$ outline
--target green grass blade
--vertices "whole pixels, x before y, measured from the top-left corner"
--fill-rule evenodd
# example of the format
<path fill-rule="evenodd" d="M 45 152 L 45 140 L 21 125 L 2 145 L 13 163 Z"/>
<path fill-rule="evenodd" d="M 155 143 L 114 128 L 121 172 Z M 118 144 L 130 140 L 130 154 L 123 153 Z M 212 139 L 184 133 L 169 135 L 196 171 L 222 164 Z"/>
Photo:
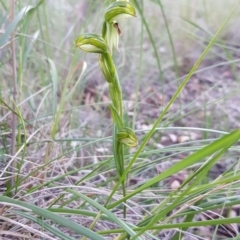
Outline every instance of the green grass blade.
<path fill-rule="evenodd" d="M 231 133 L 226 135 L 212 143 L 208 145 L 202 149 L 198 150 L 198 151 L 177 163 L 159 175 L 153 178 L 143 185 L 126 196 L 126 197 L 119 200 L 114 203 L 109 205 L 108 208 L 110 208 L 114 207 L 133 196 L 147 188 L 173 174 L 182 170 L 183 169 L 185 169 L 198 161 L 203 159 L 208 156 L 223 148 L 227 145 L 232 145 L 239 140 L 240 136 L 240 129 L 237 129 Z"/>
<path fill-rule="evenodd" d="M 27 67 L 26 66 L 27 60 L 29 56 L 31 51 L 32 51 L 34 45 L 38 38 L 40 32 L 38 29 L 32 36 L 32 37 L 28 45 L 23 58 L 23 68 Z"/>
<path fill-rule="evenodd" d="M 127 224 L 122 221 L 107 209 L 103 206 L 98 203 L 85 195 L 70 189 L 66 190 L 73 194 L 77 196 L 78 196 L 86 201 L 98 209 L 102 212 L 106 214 L 110 219 L 121 227 L 131 236 L 136 236 L 136 232 L 131 229 Z"/>
<path fill-rule="evenodd" d="M 203 221 L 191 222 L 181 223 L 163 224 L 156 226 L 155 226 L 148 230 L 159 230 L 168 229 L 181 228 L 188 227 L 186 228 L 192 227 L 209 226 L 213 226 L 227 224 L 231 224 L 240 223 L 240 217 L 237 217 L 233 218 L 222 218 L 211 220 Z M 122 233 L 125 231 L 121 229 L 112 229 L 114 230 L 104 231 L 100 231 L 97 233 L 104 235 L 104 234 L 115 233 Z M 134 231 L 139 231 L 142 229 L 140 228 L 133 228 Z"/>
<path fill-rule="evenodd" d="M 38 218 L 32 216 L 28 214 L 21 212 L 15 212 L 17 216 L 18 215 L 22 217 L 30 220 L 36 223 L 42 227 L 43 229 L 47 230 L 52 233 L 55 234 L 53 235 L 62 238 L 60 239 L 69 240 L 74 240 L 74 239 L 70 237 L 61 231 L 55 228 L 50 225 L 45 223 L 45 222 Z"/>
<path fill-rule="evenodd" d="M 1 104 L 6 107 L 6 108 L 17 116 L 19 117 L 19 114 L 10 107 L 1 97 L 0 99 L 0 104 Z"/>
<path fill-rule="evenodd" d="M 203 179 L 204 176 L 206 176 L 211 167 L 216 163 L 223 154 L 227 151 L 230 146 L 227 146 L 219 151 L 215 156 L 206 161 L 206 163 L 205 163 L 191 175 L 183 182 L 180 188 L 181 189 L 186 185 L 194 178 L 196 177 L 196 179 L 194 181 L 194 185 L 197 185 L 201 179 Z"/>
<path fill-rule="evenodd" d="M 168 206 L 160 206 L 162 205 L 160 202 L 158 209 L 161 213 L 156 212 L 155 216 L 151 216 L 151 221 L 145 226 L 145 232 L 147 230 L 161 219 L 165 217 L 166 217 L 167 213 L 171 212 L 172 210 L 178 206 L 183 205 L 188 203 L 189 199 L 194 199 L 194 196 L 189 197 L 189 192 L 192 188 L 197 186 L 198 184 L 199 179 L 203 176 L 204 171 L 204 167 L 199 168 L 202 171 L 196 171 L 197 173 L 198 174 L 194 173 L 188 178 L 186 180 L 180 187 L 177 191 L 178 192 L 188 183 L 189 183 L 192 178 L 193 180 L 193 177 L 197 176 L 195 180 L 178 196 L 176 196 L 174 200 L 170 205 L 171 199 L 171 195 L 176 195 L 177 193 L 170 194 Z M 206 169 L 212 163 L 216 161 L 215 159 L 218 159 L 223 153 L 227 151 L 227 148 L 225 147 L 217 154 L 213 160 L 209 161 L 208 164 L 204 164 Z M 185 222 L 190 221 L 194 216 L 194 214 L 188 216 L 187 217 L 184 221 Z M 144 231 L 143 229 L 139 234 L 142 234 Z M 201 197 L 199 201 L 197 201 L 198 203 L 201 201 Z M 177 236 L 179 233 L 178 231 Z M 205 170 L 208 171 L 208 170 L 209 169 Z"/>
<path fill-rule="evenodd" d="M 0 48 L 5 44 L 7 40 L 18 24 L 24 16 L 26 14 L 32 9 L 34 8 L 32 6 L 28 6 L 26 7 L 25 7 L 19 12 L 11 23 L 10 23 L 5 32 L 0 38 Z"/>
<path fill-rule="evenodd" d="M 64 226 L 82 235 L 94 240 L 105 240 L 100 235 L 88 229 L 81 225 L 69 220 L 66 218 L 59 215 L 53 213 L 45 209 L 40 208 L 34 205 L 33 205 L 17 200 L 8 197 L 2 196 L 0 196 L 0 202 L 4 204 L 13 204 L 18 207 L 20 208 L 24 208 L 31 211 L 36 214 L 40 216 L 50 220 L 56 223 Z"/>
<path fill-rule="evenodd" d="M 142 20 L 143 23 L 146 29 L 151 43 L 153 48 L 156 59 L 159 72 L 159 77 L 161 82 L 163 82 L 163 76 L 161 64 L 157 49 L 153 36 L 148 26 L 148 23 L 146 21 L 144 15 L 143 17 L 143 12 L 140 7 L 137 1 L 135 0 L 133 0 L 133 1 L 141 16 Z"/>
<path fill-rule="evenodd" d="M 5 11 L 7 11 L 7 7 L 3 1 L 4 0 L 2 0 L 0 1 L 2 6 Z"/>
<path fill-rule="evenodd" d="M 169 41 L 171 48 L 173 56 L 174 68 L 176 76 L 177 79 L 179 75 L 178 71 L 179 72 L 178 68 L 177 57 L 175 49 L 173 40 L 171 34 L 168 24 L 167 18 L 165 13 L 164 8 L 161 2 L 161 0 L 157 0 L 158 3 L 161 9 L 161 11 L 164 22 L 167 32 L 169 40 Z"/>
<path fill-rule="evenodd" d="M 50 72 L 52 83 L 53 88 L 52 93 L 52 101 L 53 105 L 52 103 L 53 115 L 53 119 L 55 119 L 55 115 L 57 110 L 57 102 L 58 96 L 57 98 L 58 82 L 58 75 L 56 66 L 53 60 L 49 58 L 47 58 L 48 63 L 49 61 L 50 67 Z"/>
<path fill-rule="evenodd" d="M 79 209 L 63 208 L 59 207 L 57 208 L 49 208 L 48 210 L 52 212 L 64 214 L 70 215 L 68 214 L 75 215 L 81 215 L 89 217 L 95 217 L 99 214 L 92 211 L 88 211 Z M 111 220 L 106 214 L 102 214 L 100 218 L 106 220 L 111 221 Z"/>

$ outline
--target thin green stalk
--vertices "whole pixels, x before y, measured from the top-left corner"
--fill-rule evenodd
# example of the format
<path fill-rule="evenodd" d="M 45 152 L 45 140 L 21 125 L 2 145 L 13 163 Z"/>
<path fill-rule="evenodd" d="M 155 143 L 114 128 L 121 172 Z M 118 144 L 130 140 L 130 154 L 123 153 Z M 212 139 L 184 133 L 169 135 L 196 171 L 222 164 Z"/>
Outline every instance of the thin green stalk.
<path fill-rule="evenodd" d="M 162 6 L 161 0 L 157 0 L 159 5 L 161 9 L 161 11 L 165 25 L 167 32 L 171 48 L 173 56 L 174 67 L 176 79 L 177 78 L 179 77 L 179 72 L 178 68 L 177 57 L 173 41 L 168 24 L 167 18 L 165 14 L 163 4 Z M 180 95 L 179 100 L 179 109 L 181 112 L 182 106 L 182 100 Z M 181 122 L 181 119 L 180 120 Z"/>
<path fill-rule="evenodd" d="M 177 79 L 179 76 L 179 72 L 178 68 L 177 57 L 173 41 L 170 31 L 168 24 L 167 18 L 165 14 L 163 4 L 162 6 L 161 0 L 157 0 L 159 5 L 161 9 L 161 11 L 165 25 L 167 32 L 171 48 L 173 56 L 174 67 L 176 76 Z"/>
<path fill-rule="evenodd" d="M 19 109 L 16 106 L 16 111 L 17 109 L 19 117 L 19 121 L 21 121 L 21 125 L 22 125 L 24 135 L 23 138 L 23 144 L 22 141 L 22 135 L 21 133 L 19 134 L 21 138 L 21 144 L 19 144 L 19 146 L 23 145 L 23 149 L 22 153 L 21 160 L 17 165 L 17 174 L 15 180 L 15 194 L 17 194 L 18 190 L 19 183 L 18 185 L 18 183 L 20 179 L 21 168 L 22 168 L 24 161 L 24 157 L 26 153 L 27 149 L 26 147 L 27 147 L 26 137 L 27 135 L 26 131 L 25 124 L 24 120 Z M 21 127 L 18 128 L 21 129 Z"/>
<path fill-rule="evenodd" d="M 46 34 L 46 38 L 48 43 L 51 43 L 51 38 L 49 32 L 49 22 L 51 21 L 49 21 L 47 16 L 49 15 L 46 12 L 46 4 L 47 4 L 45 1 L 43 5 L 42 3 L 43 9 L 43 15 L 44 23 L 45 29 L 44 27 Z M 52 57 L 53 55 L 52 48 L 48 48 L 47 50 L 49 54 L 48 56 Z"/>
<path fill-rule="evenodd" d="M 7 7 L 4 2 L 5 1 L 1 0 L 2 8 L 3 6 L 4 11 L 7 11 Z"/>
<path fill-rule="evenodd" d="M 157 49 L 156 45 L 150 30 L 143 14 L 143 12 L 138 3 L 137 0 L 133 0 L 133 1 L 141 16 L 142 21 L 145 27 L 149 37 L 151 43 L 153 48 L 156 59 L 159 72 L 159 78 L 162 83 L 163 83 L 163 74 L 160 60 Z"/>
<path fill-rule="evenodd" d="M 39 23 L 39 27 L 42 41 L 44 54 L 48 60 L 49 57 L 49 54 L 47 50 L 47 46 L 43 30 L 43 26 L 41 18 L 40 8 L 37 8 L 37 18 Z M 43 71 L 41 67 L 40 70 L 40 79 L 42 79 L 42 85 L 45 86 L 47 85 L 46 76 L 45 78 L 44 69 Z M 40 63 L 41 65 L 41 62 Z"/>
<path fill-rule="evenodd" d="M 161 230 L 166 229 L 183 228 L 188 227 L 186 228 L 201 226 L 212 226 L 224 224 L 229 224 L 240 223 L 240 218 L 238 217 L 234 217 L 232 218 L 222 218 L 209 220 L 203 221 L 196 221 L 180 223 L 175 223 L 156 225 L 158 226 L 153 226 L 148 230 Z M 125 230 L 118 228 L 120 229 L 115 229 L 102 231 L 98 231 L 98 234 L 104 235 L 106 234 L 123 233 L 124 231 Z M 142 228 L 140 227 L 136 227 L 132 229 L 137 232 L 138 231 L 142 230 Z"/>
<path fill-rule="evenodd" d="M 208 14 L 206 0 L 203 0 L 204 14 L 205 20 L 207 24 L 208 22 Z"/>
<path fill-rule="evenodd" d="M 134 128 L 135 125 L 138 106 L 138 95 L 140 87 L 142 71 L 142 64 L 143 46 L 143 32 L 144 34 L 143 27 L 143 22 L 141 22 L 141 27 L 140 44 L 139 60 L 138 67 L 137 83 L 136 85 L 135 94 L 136 98 L 135 96 L 134 112 L 132 122 L 132 127 Z M 140 7 L 142 8 L 142 12 L 143 14 L 144 4 L 143 0 L 140 1 L 141 6 Z"/>
<path fill-rule="evenodd" d="M 73 65 L 74 67 L 75 57 L 72 61 L 72 65 L 68 76 L 67 77 L 61 94 L 62 96 L 56 113 L 53 120 L 53 125 L 51 131 L 51 135 L 52 139 L 54 139 L 57 132 L 58 127 L 60 119 L 61 114 L 63 109 L 64 103 L 65 103 L 68 89 L 69 83 L 72 78 L 72 77 L 74 70 Z M 58 79 L 54 80 L 57 81 L 57 80 Z"/>
<path fill-rule="evenodd" d="M 115 131 L 114 136 L 116 142 L 117 148 L 116 154 L 115 154 L 114 158 L 116 158 L 116 162 L 118 162 L 119 166 L 119 179 L 122 176 L 125 168 L 124 167 L 124 157 L 123 144 L 118 141 L 117 136 L 118 130 L 116 133 L 117 128 L 116 124 L 114 127 Z M 125 185 L 126 181 L 126 177 L 122 182 L 122 188 L 123 196 L 126 196 L 126 189 Z M 126 220 L 126 214 L 127 208 L 126 210 L 126 206 L 124 203 L 123 210 L 123 215 Z M 126 204 L 126 201 L 125 202 Z"/>
<path fill-rule="evenodd" d="M 16 52 L 15 35 L 15 30 L 13 30 L 11 36 L 11 42 L 12 60 L 13 80 L 13 103 L 12 110 L 13 108 L 12 117 L 12 129 L 11 148 L 11 156 L 14 156 L 15 152 L 16 138 L 16 131 L 17 121 L 17 117 L 14 112 L 16 111 L 16 109 L 15 105 L 17 102 L 17 73 L 16 56 Z M 9 171 L 11 176 L 10 181 L 10 186 L 13 187 L 15 182 L 14 178 L 15 160 L 14 158 L 11 164 Z M 10 16 L 11 22 L 13 22 L 15 13 L 15 1 L 13 0 L 11 0 L 10 11 Z"/>
<path fill-rule="evenodd" d="M 97 215 L 94 219 L 90 226 L 89 227 L 90 230 L 92 230 L 96 224 L 99 219 L 100 219 L 102 215 L 102 211 L 99 211 Z M 83 240 L 87 240 L 87 237 L 84 236 L 80 239 Z"/>

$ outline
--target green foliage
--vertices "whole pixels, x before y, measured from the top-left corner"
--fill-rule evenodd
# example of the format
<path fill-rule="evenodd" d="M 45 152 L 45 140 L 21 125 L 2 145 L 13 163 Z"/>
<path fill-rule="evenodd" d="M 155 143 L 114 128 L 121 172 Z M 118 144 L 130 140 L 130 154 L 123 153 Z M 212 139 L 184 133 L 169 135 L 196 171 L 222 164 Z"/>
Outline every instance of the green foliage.
<path fill-rule="evenodd" d="M 156 0 L 142 1 L 77 1 L 41 1 L 30 7 L 28 1 L 17 1 L 14 19 L 8 23 L 10 1 L 0 1 L 0 21 L 1 25 L 0 46 L 0 169 L 1 239 L 9 239 L 18 235 L 24 238 L 61 239 L 163 239 L 168 233 L 169 239 L 177 240 L 190 235 L 196 238 L 220 239 L 219 229 L 225 229 L 225 233 L 238 239 L 240 235 L 236 226 L 240 221 L 240 217 L 232 214 L 240 203 L 239 186 L 239 147 L 240 129 L 233 130 L 238 124 L 238 109 L 234 108 L 239 96 L 238 75 L 238 40 L 234 42 L 231 27 L 239 20 L 239 7 L 234 5 L 236 1 L 218 2 L 219 12 L 212 1 L 193 1 L 185 0 L 176 2 Z M 18 101 L 12 101 L 12 56 L 10 36 L 15 33 L 17 69 Z M 12 136 L 11 113 L 18 117 L 17 136 Z M 211 170 L 223 162 L 225 169 L 216 176 L 211 177 Z M 214 227 L 212 235 L 197 230 L 202 226 Z M 13 156 L 9 151 L 13 137 L 17 140 Z M 13 177 L 8 171 L 12 161 L 16 162 Z M 15 185 L 6 184 L 12 177 Z M 214 75 L 215 68 L 219 68 L 219 75 Z M 196 93 L 194 98 L 188 99 L 189 95 Z M 226 81 L 225 85 L 219 84 L 222 80 Z M 232 90 L 227 85 L 233 84 Z M 198 133 L 197 138 L 191 133 Z M 172 139 L 169 143 L 164 138 Z"/>

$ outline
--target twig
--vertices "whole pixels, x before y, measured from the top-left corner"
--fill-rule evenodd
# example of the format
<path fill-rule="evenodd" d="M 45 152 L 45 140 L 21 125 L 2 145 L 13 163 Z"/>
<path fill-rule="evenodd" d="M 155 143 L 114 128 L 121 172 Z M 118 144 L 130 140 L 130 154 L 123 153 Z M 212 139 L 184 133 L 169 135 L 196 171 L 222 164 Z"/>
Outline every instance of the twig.
<path fill-rule="evenodd" d="M 7 46 L 7 45 L 11 44 L 11 42 L 12 40 L 10 41 L 0 47 L 0 51 L 1 50 Z M 18 39 L 18 37 L 17 37 L 15 38 L 13 40 L 14 41 Z"/>

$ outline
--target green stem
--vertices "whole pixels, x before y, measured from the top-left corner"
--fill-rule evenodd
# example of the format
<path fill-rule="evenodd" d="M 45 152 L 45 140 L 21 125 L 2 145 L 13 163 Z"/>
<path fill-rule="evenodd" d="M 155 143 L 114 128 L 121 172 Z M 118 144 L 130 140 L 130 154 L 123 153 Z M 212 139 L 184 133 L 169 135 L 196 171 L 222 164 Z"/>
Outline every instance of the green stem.
<path fill-rule="evenodd" d="M 116 91 L 118 92 L 118 96 L 119 110 L 119 114 L 121 118 L 122 120 L 123 118 L 123 106 L 122 101 L 123 103 L 122 98 L 122 91 L 119 78 L 117 73 L 116 71 L 115 78 L 115 83 Z"/>
<path fill-rule="evenodd" d="M 124 157 L 123 148 L 123 144 L 118 141 L 117 135 L 118 131 L 118 127 L 115 125 L 114 124 L 113 137 L 113 148 L 115 164 L 117 172 L 119 179 L 121 178 L 124 172 Z M 121 183 L 122 187 L 123 196 L 126 196 L 126 192 L 125 183 L 126 178 L 124 178 Z M 124 205 L 123 210 L 123 215 L 125 219 L 126 217 L 126 205 Z"/>

